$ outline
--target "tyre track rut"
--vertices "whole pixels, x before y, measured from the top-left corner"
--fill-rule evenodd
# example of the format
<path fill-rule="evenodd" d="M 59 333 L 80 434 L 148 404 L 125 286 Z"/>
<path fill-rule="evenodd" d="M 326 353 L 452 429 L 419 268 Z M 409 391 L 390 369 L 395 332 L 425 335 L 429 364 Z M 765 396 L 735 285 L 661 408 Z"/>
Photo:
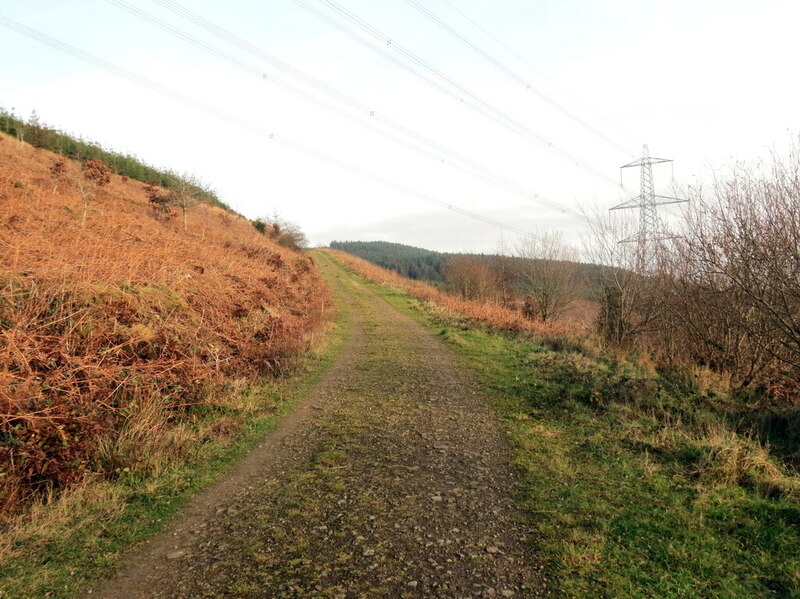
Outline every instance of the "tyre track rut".
<path fill-rule="evenodd" d="M 326 255 L 316 255 L 317 263 L 348 312 L 352 331 L 339 359 L 294 411 L 227 478 L 193 500 L 167 531 L 132 553 L 123 572 L 88 597 L 128 598 L 287 598 L 328 597 L 339 599 L 378 597 L 530 597 L 542 592 L 527 538 L 530 532 L 513 503 L 514 485 L 510 448 L 488 400 L 481 395 L 469 372 L 456 362 L 439 339 L 364 286 Z"/>

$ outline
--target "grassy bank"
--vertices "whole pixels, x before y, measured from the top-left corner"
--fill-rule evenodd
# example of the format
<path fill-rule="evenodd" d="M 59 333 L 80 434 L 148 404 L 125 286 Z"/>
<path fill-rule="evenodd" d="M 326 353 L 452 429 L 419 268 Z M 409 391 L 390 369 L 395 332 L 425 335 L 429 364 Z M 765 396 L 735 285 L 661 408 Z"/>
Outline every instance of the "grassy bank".
<path fill-rule="evenodd" d="M 231 383 L 230 397 L 223 410 L 209 411 L 196 420 L 194 426 L 205 431 L 188 460 L 180 465 L 142 476 L 122 471 L 115 480 L 92 480 L 52 501 L 35 504 L 30 511 L 5 530 L 0 549 L 0 598 L 70 597 L 85 591 L 92 583 L 109 574 L 121 560 L 124 550 L 162 530 L 185 501 L 219 478 L 262 439 L 325 372 L 341 348 L 347 328 L 347 315 L 340 310 L 340 315 L 313 352 L 302 358 L 292 375 L 274 379 L 265 379 L 257 384 Z"/>
<path fill-rule="evenodd" d="M 387 300 L 422 319 L 475 370 L 509 429 L 521 478 L 519 501 L 533 524 L 533 542 L 556 595 L 572 597 L 800 597 L 800 486 L 793 470 L 753 436 L 736 431 L 737 416 L 725 399 L 698 390 L 699 384 L 685 384 L 664 378 L 649 368 L 610 356 L 586 343 L 502 332 L 472 323 L 438 305 L 382 288 Z"/>

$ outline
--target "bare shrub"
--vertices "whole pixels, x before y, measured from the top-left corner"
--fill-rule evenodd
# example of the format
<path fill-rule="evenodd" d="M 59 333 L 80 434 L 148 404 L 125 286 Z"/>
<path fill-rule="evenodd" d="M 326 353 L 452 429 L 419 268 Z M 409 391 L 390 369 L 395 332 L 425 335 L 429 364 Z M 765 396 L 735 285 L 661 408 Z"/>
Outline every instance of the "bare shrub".
<path fill-rule="evenodd" d="M 165 204 L 178 207 L 181 211 L 183 219 L 183 225 L 184 233 L 188 233 L 188 212 L 203 201 L 203 200 L 195 195 L 195 189 L 198 189 L 199 183 L 195 178 L 188 175 L 183 175 L 177 178 L 164 197 Z"/>
<path fill-rule="evenodd" d="M 517 248 L 517 256 L 522 259 L 518 263 L 517 277 L 524 296 L 523 313 L 530 318 L 548 322 L 558 318 L 564 311 L 568 304 L 579 297 L 580 288 L 577 271 L 577 253 L 565 243 L 561 232 L 552 231 L 536 234 L 529 234 L 522 238 Z"/>
<path fill-rule="evenodd" d="M 489 262 L 468 256 L 454 256 L 447 262 L 442 271 L 443 280 L 451 292 L 464 299 L 484 301 L 493 300 L 497 298 L 497 281 L 495 273 Z"/>
<path fill-rule="evenodd" d="M 308 247 L 308 240 L 305 234 L 297 224 L 286 219 L 275 212 L 271 217 L 260 217 L 253 222 L 253 226 L 261 233 L 266 235 L 284 247 L 297 251 L 301 250 Z"/>
<path fill-rule="evenodd" d="M 699 189 L 692 191 L 691 206 L 687 214 L 685 235 L 668 249 L 663 260 L 672 287 L 668 302 L 673 320 L 681 327 L 675 329 L 691 358 L 717 369 L 730 371 L 739 387 L 760 386 L 774 395 L 786 395 L 795 387 L 800 370 L 800 156 L 796 146 L 784 160 L 775 156 L 770 164 L 753 167 L 737 166 L 725 177 L 716 179 L 710 195 Z"/>
<path fill-rule="evenodd" d="M 513 258 L 502 253 L 498 253 L 492 257 L 490 265 L 494 274 L 495 283 L 496 301 L 501 305 L 507 308 L 515 308 L 518 302 L 517 271 Z"/>
<path fill-rule="evenodd" d="M 648 274 L 649 257 L 653 247 L 635 240 L 636 222 L 597 207 L 585 213 L 590 232 L 585 241 L 585 255 L 588 262 L 608 266 L 602 272 L 599 288 L 595 290 L 596 298 L 601 306 L 597 321 L 597 331 L 607 343 L 619 346 L 630 346 L 647 331 L 652 330 L 660 315 L 660 304 L 653 280 Z"/>

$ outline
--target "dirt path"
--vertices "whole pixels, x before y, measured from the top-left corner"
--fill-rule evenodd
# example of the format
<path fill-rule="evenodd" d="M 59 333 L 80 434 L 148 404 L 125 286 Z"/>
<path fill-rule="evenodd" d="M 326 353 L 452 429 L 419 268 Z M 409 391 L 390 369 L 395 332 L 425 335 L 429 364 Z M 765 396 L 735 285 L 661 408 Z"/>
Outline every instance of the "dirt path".
<path fill-rule="evenodd" d="M 360 284 L 324 256 L 317 259 L 329 282 L 348 308 L 353 331 L 341 358 L 296 410 L 224 481 L 194 500 L 170 529 L 131 556 L 129 569 L 90 596 L 111 598 L 206 597 L 279 598 L 526 597 L 540 594 L 532 556 L 526 554 L 524 539 L 528 532 L 510 500 L 513 484 L 506 441 L 486 399 L 480 396 L 468 373 L 455 362 L 437 338 Z"/>

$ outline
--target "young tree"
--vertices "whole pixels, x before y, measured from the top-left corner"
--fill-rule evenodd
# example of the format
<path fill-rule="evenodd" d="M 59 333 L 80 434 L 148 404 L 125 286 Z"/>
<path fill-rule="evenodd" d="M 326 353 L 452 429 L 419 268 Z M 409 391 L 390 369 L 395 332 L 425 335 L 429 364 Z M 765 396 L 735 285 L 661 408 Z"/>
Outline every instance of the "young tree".
<path fill-rule="evenodd" d="M 189 211 L 202 202 L 195 191 L 202 187 L 195 177 L 187 174 L 179 176 L 175 176 L 174 180 L 170 181 L 170 187 L 163 199 L 163 205 L 168 206 L 177 206 L 181 211 L 183 219 L 183 229 L 186 234 L 188 231 L 188 215 Z"/>
<path fill-rule="evenodd" d="M 43 125 L 37 112 L 33 110 L 27 123 L 28 136 L 30 144 L 37 148 L 48 147 L 52 134 L 51 130 L 44 125 Z"/>
<path fill-rule="evenodd" d="M 495 293 L 497 301 L 500 305 L 509 308 L 513 308 L 518 300 L 517 269 L 514 258 L 504 254 L 498 253 L 492 257 L 490 265 L 493 272 L 493 276 L 495 283 Z"/>
<path fill-rule="evenodd" d="M 561 232 L 552 231 L 536 234 L 527 234 L 519 243 L 517 253 L 518 259 L 518 275 L 520 287 L 524 294 L 524 309 L 526 316 L 547 322 L 559 317 L 570 303 L 579 297 L 580 289 L 577 271 L 577 256 L 575 251 L 565 243 Z"/>
<path fill-rule="evenodd" d="M 497 300 L 499 304 L 510 309 L 514 307 L 519 295 L 518 291 L 517 270 L 515 259 L 511 256 L 511 252 L 502 236 L 496 248 L 495 254 L 491 260 L 491 266 L 493 270 L 496 283 L 496 290 Z"/>

